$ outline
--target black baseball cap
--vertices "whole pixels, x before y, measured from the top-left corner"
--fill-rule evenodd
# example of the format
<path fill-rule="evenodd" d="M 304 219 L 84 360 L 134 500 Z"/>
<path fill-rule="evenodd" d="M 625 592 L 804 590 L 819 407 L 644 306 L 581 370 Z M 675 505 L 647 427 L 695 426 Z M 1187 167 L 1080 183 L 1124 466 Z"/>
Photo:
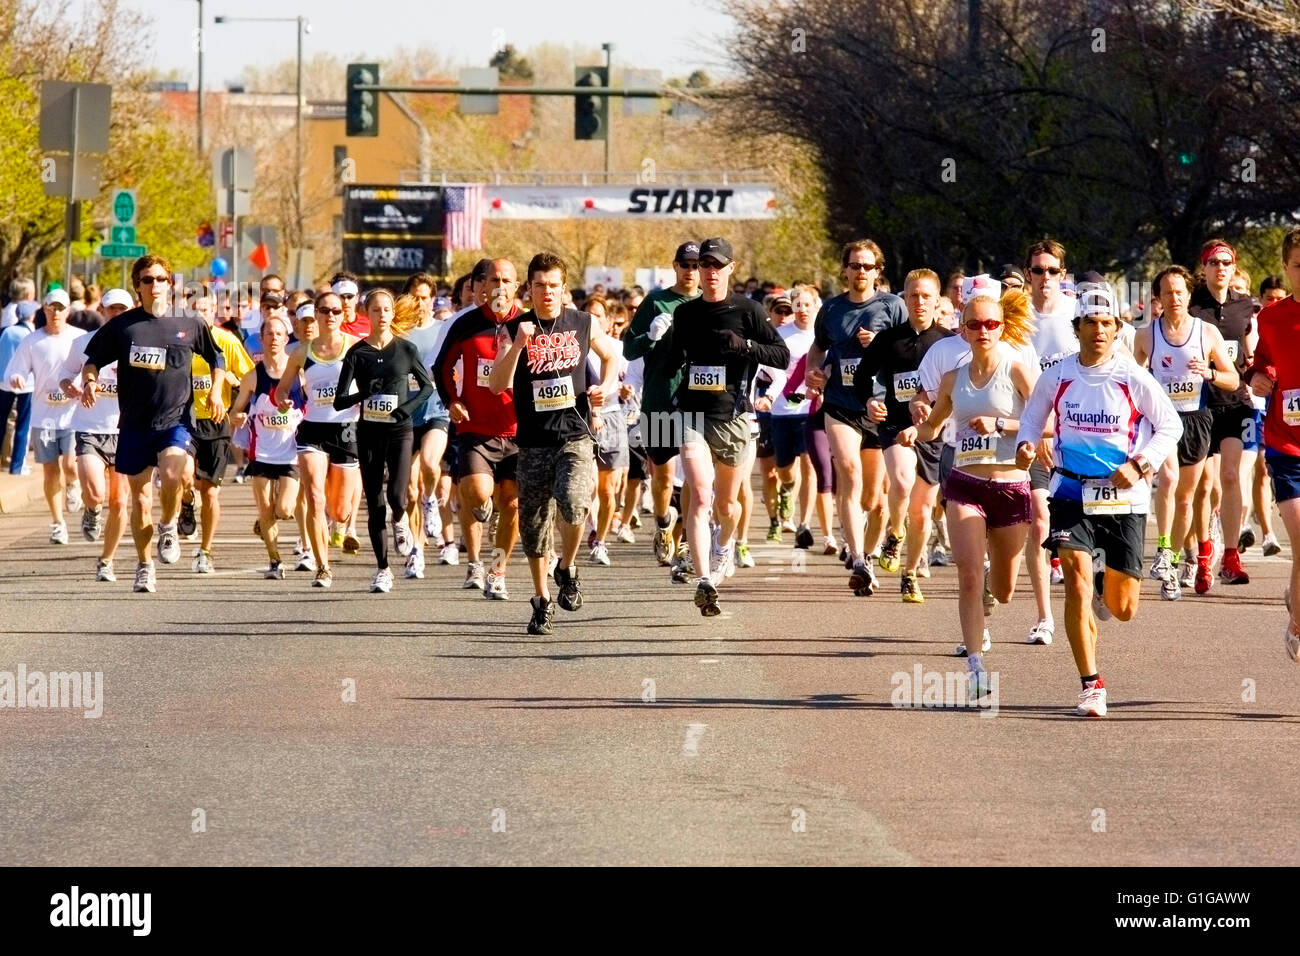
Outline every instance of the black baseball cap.
<path fill-rule="evenodd" d="M 1001 266 L 999 274 L 999 281 L 1004 281 L 1012 277 L 1018 278 L 1022 284 L 1026 281 L 1023 271 L 1014 264 L 1008 263 Z"/>
<path fill-rule="evenodd" d="M 692 261 L 698 261 L 700 253 L 700 248 L 698 243 L 694 241 L 688 241 L 681 244 L 677 249 L 673 261 L 677 263 L 682 263 Z"/>
<path fill-rule="evenodd" d="M 732 247 L 728 241 L 722 238 L 711 238 L 706 240 L 699 246 L 699 259 L 709 257 L 724 265 L 732 263 L 734 260 Z"/>

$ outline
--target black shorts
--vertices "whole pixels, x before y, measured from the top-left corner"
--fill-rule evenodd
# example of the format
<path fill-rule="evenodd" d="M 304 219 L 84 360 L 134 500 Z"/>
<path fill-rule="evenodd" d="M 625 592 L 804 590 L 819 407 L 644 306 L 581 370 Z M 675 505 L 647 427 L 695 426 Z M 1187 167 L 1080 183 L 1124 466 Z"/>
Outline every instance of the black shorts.
<path fill-rule="evenodd" d="M 768 413 L 757 413 L 758 432 L 756 450 L 756 459 L 771 458 L 775 456 L 775 447 L 773 441 L 773 435 L 772 416 Z"/>
<path fill-rule="evenodd" d="M 648 460 L 658 467 L 665 466 L 678 456 L 684 435 L 681 425 L 682 418 L 678 412 L 651 412 L 643 408 L 640 416 L 638 432 Z"/>
<path fill-rule="evenodd" d="M 950 474 L 954 468 L 956 447 L 950 444 L 944 444 L 941 453 L 939 467 L 939 482 L 941 490 L 940 494 L 941 504 L 944 500 L 944 491 Z"/>
<path fill-rule="evenodd" d="M 495 484 L 505 481 L 517 481 L 518 448 L 513 438 L 467 434 L 460 434 L 457 439 L 458 480 L 472 474 L 490 474 Z"/>
<path fill-rule="evenodd" d="M 940 438 L 927 442 L 918 442 L 913 446 L 916 453 L 916 475 L 931 486 L 939 484 L 941 462 L 943 443 Z M 897 443 L 897 435 L 902 430 L 900 426 L 885 424 L 881 424 L 878 435 L 881 450 L 891 447 Z"/>
<path fill-rule="evenodd" d="M 103 460 L 107 467 L 114 468 L 118 442 L 118 433 L 101 433 L 83 432 L 77 431 L 75 435 L 75 455 L 79 457 L 86 455 L 93 455 Z"/>
<path fill-rule="evenodd" d="M 881 447 L 878 433 L 879 425 L 869 420 L 865 411 L 852 411 L 835 406 L 823 405 L 823 410 L 826 417 L 850 426 L 859 432 L 862 436 L 861 449 L 877 449 Z"/>
<path fill-rule="evenodd" d="M 1049 490 L 1051 478 L 1051 470 L 1046 467 L 1041 461 L 1035 460 L 1031 465 L 1029 469 L 1029 476 L 1031 492 L 1040 490 L 1045 491 Z"/>
<path fill-rule="evenodd" d="M 198 479 L 208 481 L 215 485 L 221 485 L 226 471 L 232 460 L 229 418 L 218 424 L 209 419 L 196 419 L 190 429 L 195 445 L 195 474 Z"/>
<path fill-rule="evenodd" d="M 250 477 L 259 477 L 274 480 L 289 478 L 296 480 L 300 477 L 297 464 L 275 464 L 252 461 L 247 466 L 246 474 Z"/>
<path fill-rule="evenodd" d="M 327 454 L 330 465 L 350 467 L 359 467 L 359 459 L 356 441 L 356 422 L 339 423 L 302 421 L 299 425 L 296 434 L 297 450 L 300 454 L 314 452 Z"/>
<path fill-rule="evenodd" d="M 1237 439 L 1245 445 L 1253 433 L 1253 426 L 1255 411 L 1253 405 L 1246 404 L 1209 406 L 1212 419 L 1209 455 L 1215 455 L 1220 453 L 1222 441 L 1226 439 Z"/>
<path fill-rule="evenodd" d="M 1048 539 L 1041 545 L 1056 557 L 1060 549 L 1072 549 L 1094 553 L 1102 551 L 1106 568 L 1140 579 L 1143 575 L 1144 537 L 1147 514 L 1109 515 L 1084 515 L 1082 502 L 1054 497 L 1049 502 L 1050 529 Z"/>
<path fill-rule="evenodd" d="M 649 462 L 647 450 L 642 446 L 629 446 L 629 464 L 628 479 L 632 481 L 641 481 L 649 479 Z"/>
<path fill-rule="evenodd" d="M 806 428 L 808 418 L 804 415 L 783 415 L 772 417 L 771 435 L 776 463 L 779 468 L 786 468 L 791 466 L 799 456 L 807 453 Z"/>
<path fill-rule="evenodd" d="M 439 429 L 447 432 L 450 424 L 444 419 L 433 419 L 427 422 L 413 426 L 413 457 L 418 455 L 424 436 L 435 429 Z"/>
<path fill-rule="evenodd" d="M 1177 447 L 1178 463 L 1180 467 L 1190 466 L 1206 459 L 1210 452 L 1212 424 L 1212 413 L 1207 407 L 1194 412 L 1179 413 L 1183 428 L 1182 434 Z"/>

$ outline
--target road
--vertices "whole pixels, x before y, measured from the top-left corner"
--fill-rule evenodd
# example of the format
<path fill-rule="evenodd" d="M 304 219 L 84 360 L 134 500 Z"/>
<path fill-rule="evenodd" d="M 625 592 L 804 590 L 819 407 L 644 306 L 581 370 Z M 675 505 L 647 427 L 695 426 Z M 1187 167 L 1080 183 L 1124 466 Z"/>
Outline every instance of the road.
<path fill-rule="evenodd" d="M 120 552 L 118 584 L 92 581 L 95 547 L 78 536 L 66 547 L 47 545 L 48 517 L 31 507 L 0 517 L 0 670 L 102 672 L 102 715 L 89 720 L 76 709 L 0 708 L 0 853 L 13 865 L 421 864 L 1298 864 L 1300 672 L 1282 653 L 1284 559 L 1247 555 L 1252 583 L 1165 605 L 1147 580 L 1137 620 L 1103 625 L 1101 662 L 1110 690 L 1110 717 L 1092 722 L 1071 716 L 1079 688 L 1063 631 L 1051 647 L 1024 646 L 1033 608 L 1023 597 L 995 612 L 989 665 L 1000 681 L 996 715 L 955 707 L 901 708 L 890 702 L 904 675 L 964 670 L 950 652 L 956 641 L 955 570 L 935 569 L 922 606 L 902 605 L 892 582 L 873 598 L 853 599 L 834 560 L 814 554 L 800 570 L 788 550 L 752 534 L 760 567 L 742 571 L 722 588 L 723 617 L 707 621 L 653 563 L 646 535 L 634 546 L 615 544 L 613 568 L 582 568 L 586 606 L 574 615 L 560 611 L 552 637 L 529 637 L 523 561 L 512 568 L 510 602 L 490 602 L 460 587 L 464 568 L 431 567 L 426 581 L 398 581 L 390 596 L 366 593 L 373 568 L 363 556 L 337 562 L 333 590 L 311 590 L 308 573 L 265 582 L 248 486 L 228 485 L 213 578 L 189 573 L 189 544 L 179 565 L 159 568 L 157 595 L 131 594 L 129 544 Z"/>

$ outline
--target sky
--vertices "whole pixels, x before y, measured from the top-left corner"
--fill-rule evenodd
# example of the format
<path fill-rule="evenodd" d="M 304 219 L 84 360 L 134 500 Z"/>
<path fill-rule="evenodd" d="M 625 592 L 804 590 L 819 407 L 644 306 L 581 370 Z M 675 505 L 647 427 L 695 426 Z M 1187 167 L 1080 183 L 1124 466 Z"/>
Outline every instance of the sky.
<path fill-rule="evenodd" d="M 508 42 L 521 51 L 540 43 L 575 44 L 597 49 L 602 42 L 614 42 L 613 62 L 641 68 L 662 69 L 665 76 L 682 76 L 701 66 L 716 77 L 721 71 L 715 38 L 730 32 L 734 21 L 720 11 L 719 0 L 603 0 L 545 0 L 551 15 L 538 16 L 539 0 L 498 0 L 480 7 L 474 2 L 439 0 L 204 0 L 205 36 L 205 89 L 217 89 L 238 78 L 244 65 L 275 63 L 296 56 L 296 30 L 292 23 L 242 23 L 213 25 L 213 16 L 307 17 L 312 27 L 303 47 L 306 56 L 325 51 L 349 61 L 382 60 L 397 47 L 431 46 L 462 66 L 485 66 L 495 47 Z M 124 6 L 146 14 L 158 29 L 153 48 L 153 66 L 164 72 L 177 69 L 180 78 L 194 84 L 198 67 L 193 38 L 198 19 L 198 0 L 122 0 Z"/>

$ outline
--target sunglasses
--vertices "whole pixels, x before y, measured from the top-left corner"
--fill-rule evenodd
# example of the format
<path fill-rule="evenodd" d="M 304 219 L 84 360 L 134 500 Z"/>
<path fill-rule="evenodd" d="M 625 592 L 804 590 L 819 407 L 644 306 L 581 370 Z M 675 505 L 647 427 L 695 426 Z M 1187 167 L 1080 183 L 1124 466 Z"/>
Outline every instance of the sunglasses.
<path fill-rule="evenodd" d="M 148 275 L 140 276 L 139 283 L 142 284 L 156 284 L 160 283 L 165 284 L 170 284 L 170 277 L 166 276 Z"/>
<path fill-rule="evenodd" d="M 790 308 L 782 307 L 773 310 L 773 314 L 780 315 L 792 315 L 794 311 Z"/>
<path fill-rule="evenodd" d="M 1212 258 L 1206 261 L 1206 265 L 1211 265 L 1223 268 L 1227 268 L 1234 265 L 1234 261 L 1230 259 L 1216 258 Z"/>
<path fill-rule="evenodd" d="M 976 331 L 982 329 L 988 331 L 994 331 L 1000 328 L 1003 323 L 999 320 L 968 320 L 963 324 L 967 330 Z"/>
<path fill-rule="evenodd" d="M 847 264 L 846 268 L 857 271 L 875 271 L 878 267 L 878 263 L 873 263 L 851 262 Z"/>
<path fill-rule="evenodd" d="M 334 309 L 322 307 L 317 307 L 315 311 L 317 315 L 340 315 L 344 313 L 344 309 Z"/>
<path fill-rule="evenodd" d="M 702 269 L 714 270 L 715 271 L 725 268 L 724 264 L 711 260 L 701 260 L 699 267 Z"/>
<path fill-rule="evenodd" d="M 338 296 L 343 300 L 351 300 L 357 298 L 356 294 L 352 293 L 343 293 Z"/>
<path fill-rule="evenodd" d="M 1031 273 L 1040 277 L 1045 274 L 1053 276 L 1058 276 L 1064 273 L 1064 269 L 1060 267 L 1043 267 L 1039 266 L 1030 268 Z"/>
<path fill-rule="evenodd" d="M 686 262 L 678 262 L 677 265 L 681 268 L 690 271 L 697 270 L 701 267 L 698 261 L 690 261 Z"/>

